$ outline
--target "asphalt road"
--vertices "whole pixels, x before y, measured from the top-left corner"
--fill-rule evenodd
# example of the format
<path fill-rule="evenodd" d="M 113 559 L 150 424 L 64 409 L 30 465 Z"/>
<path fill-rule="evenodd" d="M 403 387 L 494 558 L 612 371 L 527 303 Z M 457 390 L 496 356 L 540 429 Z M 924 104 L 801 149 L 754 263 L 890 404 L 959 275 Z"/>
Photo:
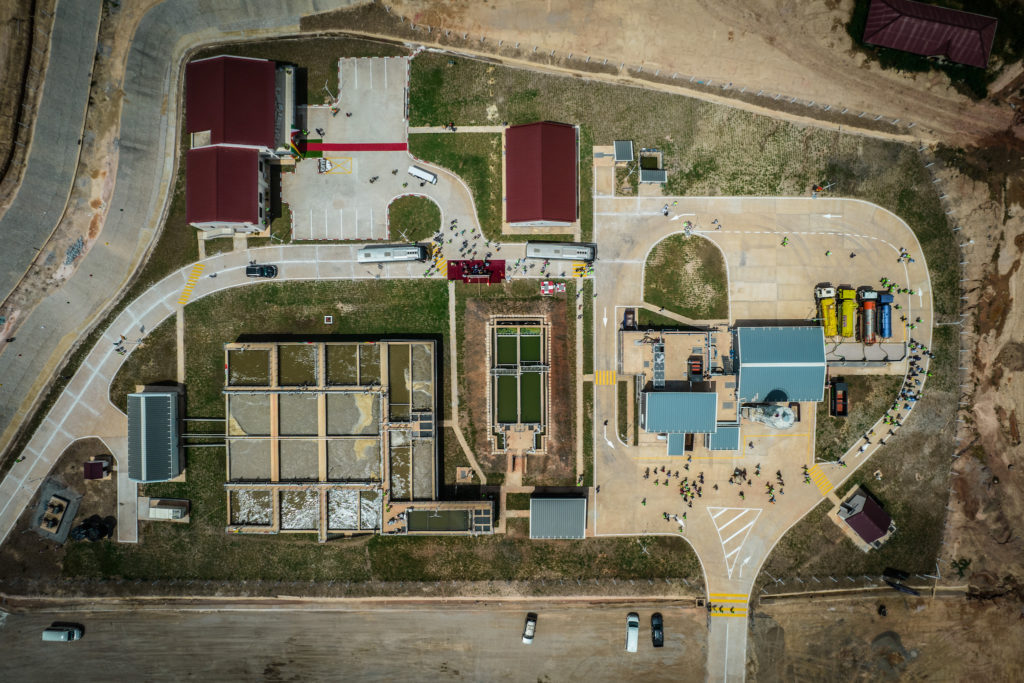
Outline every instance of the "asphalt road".
<path fill-rule="evenodd" d="M 0 346 L 0 450 L 5 449 L 79 336 L 98 319 L 110 300 L 126 286 L 157 233 L 173 181 L 184 52 L 204 44 L 224 40 L 255 39 L 297 31 L 301 16 L 350 4 L 355 0 L 281 0 L 264 4 L 231 0 L 166 0 L 147 13 L 139 23 L 127 58 L 120 135 L 110 153 L 118 158 L 116 183 L 100 238 L 81 259 L 76 271 L 62 288 L 48 295 L 19 325 L 15 343 Z M 0 254 L 0 290 L 5 298 L 54 227 L 65 207 L 75 165 L 96 40 L 100 1 L 76 0 L 58 4 L 45 90 L 25 176 L 17 198 L 0 223 L 5 242 Z"/>
<path fill-rule="evenodd" d="M 242 608 L 213 611 L 201 608 L 88 612 L 40 612 L 7 615 L 0 629 L 0 649 L 4 654 L 4 675 L 11 680 L 56 680 L 74 672 L 74 680 L 240 680 L 262 678 L 273 680 L 367 680 L 412 681 L 435 680 L 507 681 L 704 680 L 703 626 L 690 610 L 660 605 L 569 606 L 463 605 L 369 609 Z M 74 643 L 42 643 L 40 631 L 55 621 L 82 623 L 86 631 L 82 640 Z M 632 610 L 642 617 L 638 653 L 625 653 L 625 617 Z M 662 611 L 665 621 L 665 648 L 652 648 L 648 624 L 653 611 Z M 537 634 L 531 646 L 520 642 L 526 611 L 539 613 Z"/>
<path fill-rule="evenodd" d="M 75 0 L 70 2 L 58 2 L 50 46 L 50 54 L 41 101 L 34 126 L 33 140 L 21 186 L 12 204 L 0 220 L 0 232 L 4 237 L 4 247 L 0 252 L 0 301 L 8 297 L 62 217 L 70 191 L 79 154 L 79 145 L 85 114 L 95 52 L 101 5 L 100 0 Z"/>

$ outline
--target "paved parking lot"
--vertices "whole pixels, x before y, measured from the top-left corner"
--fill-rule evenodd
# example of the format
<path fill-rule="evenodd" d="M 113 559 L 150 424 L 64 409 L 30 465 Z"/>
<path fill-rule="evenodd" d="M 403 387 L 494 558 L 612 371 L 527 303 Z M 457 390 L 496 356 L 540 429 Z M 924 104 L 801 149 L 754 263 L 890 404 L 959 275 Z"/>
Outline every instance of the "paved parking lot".
<path fill-rule="evenodd" d="M 454 604 L 447 606 L 369 608 L 321 605 L 315 610 L 280 605 L 261 608 L 241 605 L 227 611 L 205 608 L 185 609 L 38 613 L 8 615 L 0 630 L 0 647 L 5 653 L 4 668 L 11 680 L 41 680 L 61 676 L 73 669 L 77 680 L 253 680 L 330 680 L 339 679 L 381 681 L 467 680 L 524 681 L 612 680 L 703 681 L 707 632 L 704 612 L 681 604 L 629 602 L 614 604 L 547 604 L 525 601 L 508 604 Z M 40 630 L 55 620 L 79 622 L 86 628 L 83 641 L 69 644 L 40 642 Z M 637 611 L 641 621 L 638 653 L 624 652 L 626 613 Z M 665 647 L 652 648 L 648 621 L 655 610 L 664 614 Z M 524 645 L 520 639 L 527 610 L 537 611 L 539 618 L 534 644 Z M 132 633 L 133 647 L 123 648 L 126 633 Z"/>
<path fill-rule="evenodd" d="M 294 173 L 284 173 L 282 179 L 283 201 L 290 206 L 294 240 L 387 240 L 387 207 L 393 199 L 408 190 L 401 186 L 417 187 L 420 183 L 406 174 L 411 159 L 405 150 L 407 131 L 405 108 L 408 62 L 406 58 L 339 59 L 339 112 L 325 106 L 309 107 L 306 112 L 306 127 L 311 141 L 310 148 L 321 147 L 322 158 L 305 158 L 298 163 Z"/>

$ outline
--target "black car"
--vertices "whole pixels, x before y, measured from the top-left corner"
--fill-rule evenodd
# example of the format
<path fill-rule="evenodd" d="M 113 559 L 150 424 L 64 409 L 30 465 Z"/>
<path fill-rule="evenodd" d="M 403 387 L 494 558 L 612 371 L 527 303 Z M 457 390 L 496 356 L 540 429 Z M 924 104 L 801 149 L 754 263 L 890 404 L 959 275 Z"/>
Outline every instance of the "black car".
<path fill-rule="evenodd" d="M 246 267 L 246 276 L 254 278 L 272 278 L 276 277 L 278 273 L 278 269 L 276 265 L 264 264 L 261 265 L 253 263 Z"/>
<path fill-rule="evenodd" d="M 661 613 L 654 613 L 651 617 L 651 631 L 652 643 L 654 647 L 663 647 L 664 642 L 663 619 Z"/>

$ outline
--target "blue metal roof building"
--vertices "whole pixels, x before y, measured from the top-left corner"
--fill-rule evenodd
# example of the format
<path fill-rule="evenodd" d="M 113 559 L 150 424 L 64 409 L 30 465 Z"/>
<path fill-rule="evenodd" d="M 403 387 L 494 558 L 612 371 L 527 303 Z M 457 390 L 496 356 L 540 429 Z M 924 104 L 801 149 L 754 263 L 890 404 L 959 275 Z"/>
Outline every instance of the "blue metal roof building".
<path fill-rule="evenodd" d="M 732 451 L 739 450 L 741 434 L 739 425 L 729 425 L 727 426 L 719 426 L 716 432 L 710 435 L 708 439 L 709 450 L 716 451 Z"/>
<path fill-rule="evenodd" d="M 648 433 L 714 433 L 716 429 L 718 395 L 710 392 L 646 392 L 643 394 L 642 425 Z"/>
<path fill-rule="evenodd" d="M 803 327 L 740 327 L 736 333 L 737 357 L 739 367 L 738 398 L 741 403 L 779 403 L 795 401 L 823 401 L 826 369 L 823 327 L 818 326 Z"/>

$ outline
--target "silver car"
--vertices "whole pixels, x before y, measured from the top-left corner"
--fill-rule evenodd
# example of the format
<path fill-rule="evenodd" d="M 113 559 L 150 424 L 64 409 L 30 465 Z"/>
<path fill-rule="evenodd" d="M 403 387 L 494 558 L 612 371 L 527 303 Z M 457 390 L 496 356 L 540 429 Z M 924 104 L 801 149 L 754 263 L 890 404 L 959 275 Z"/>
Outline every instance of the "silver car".
<path fill-rule="evenodd" d="M 528 613 L 525 623 L 522 640 L 524 644 L 532 644 L 536 630 L 537 620 L 537 613 Z"/>

